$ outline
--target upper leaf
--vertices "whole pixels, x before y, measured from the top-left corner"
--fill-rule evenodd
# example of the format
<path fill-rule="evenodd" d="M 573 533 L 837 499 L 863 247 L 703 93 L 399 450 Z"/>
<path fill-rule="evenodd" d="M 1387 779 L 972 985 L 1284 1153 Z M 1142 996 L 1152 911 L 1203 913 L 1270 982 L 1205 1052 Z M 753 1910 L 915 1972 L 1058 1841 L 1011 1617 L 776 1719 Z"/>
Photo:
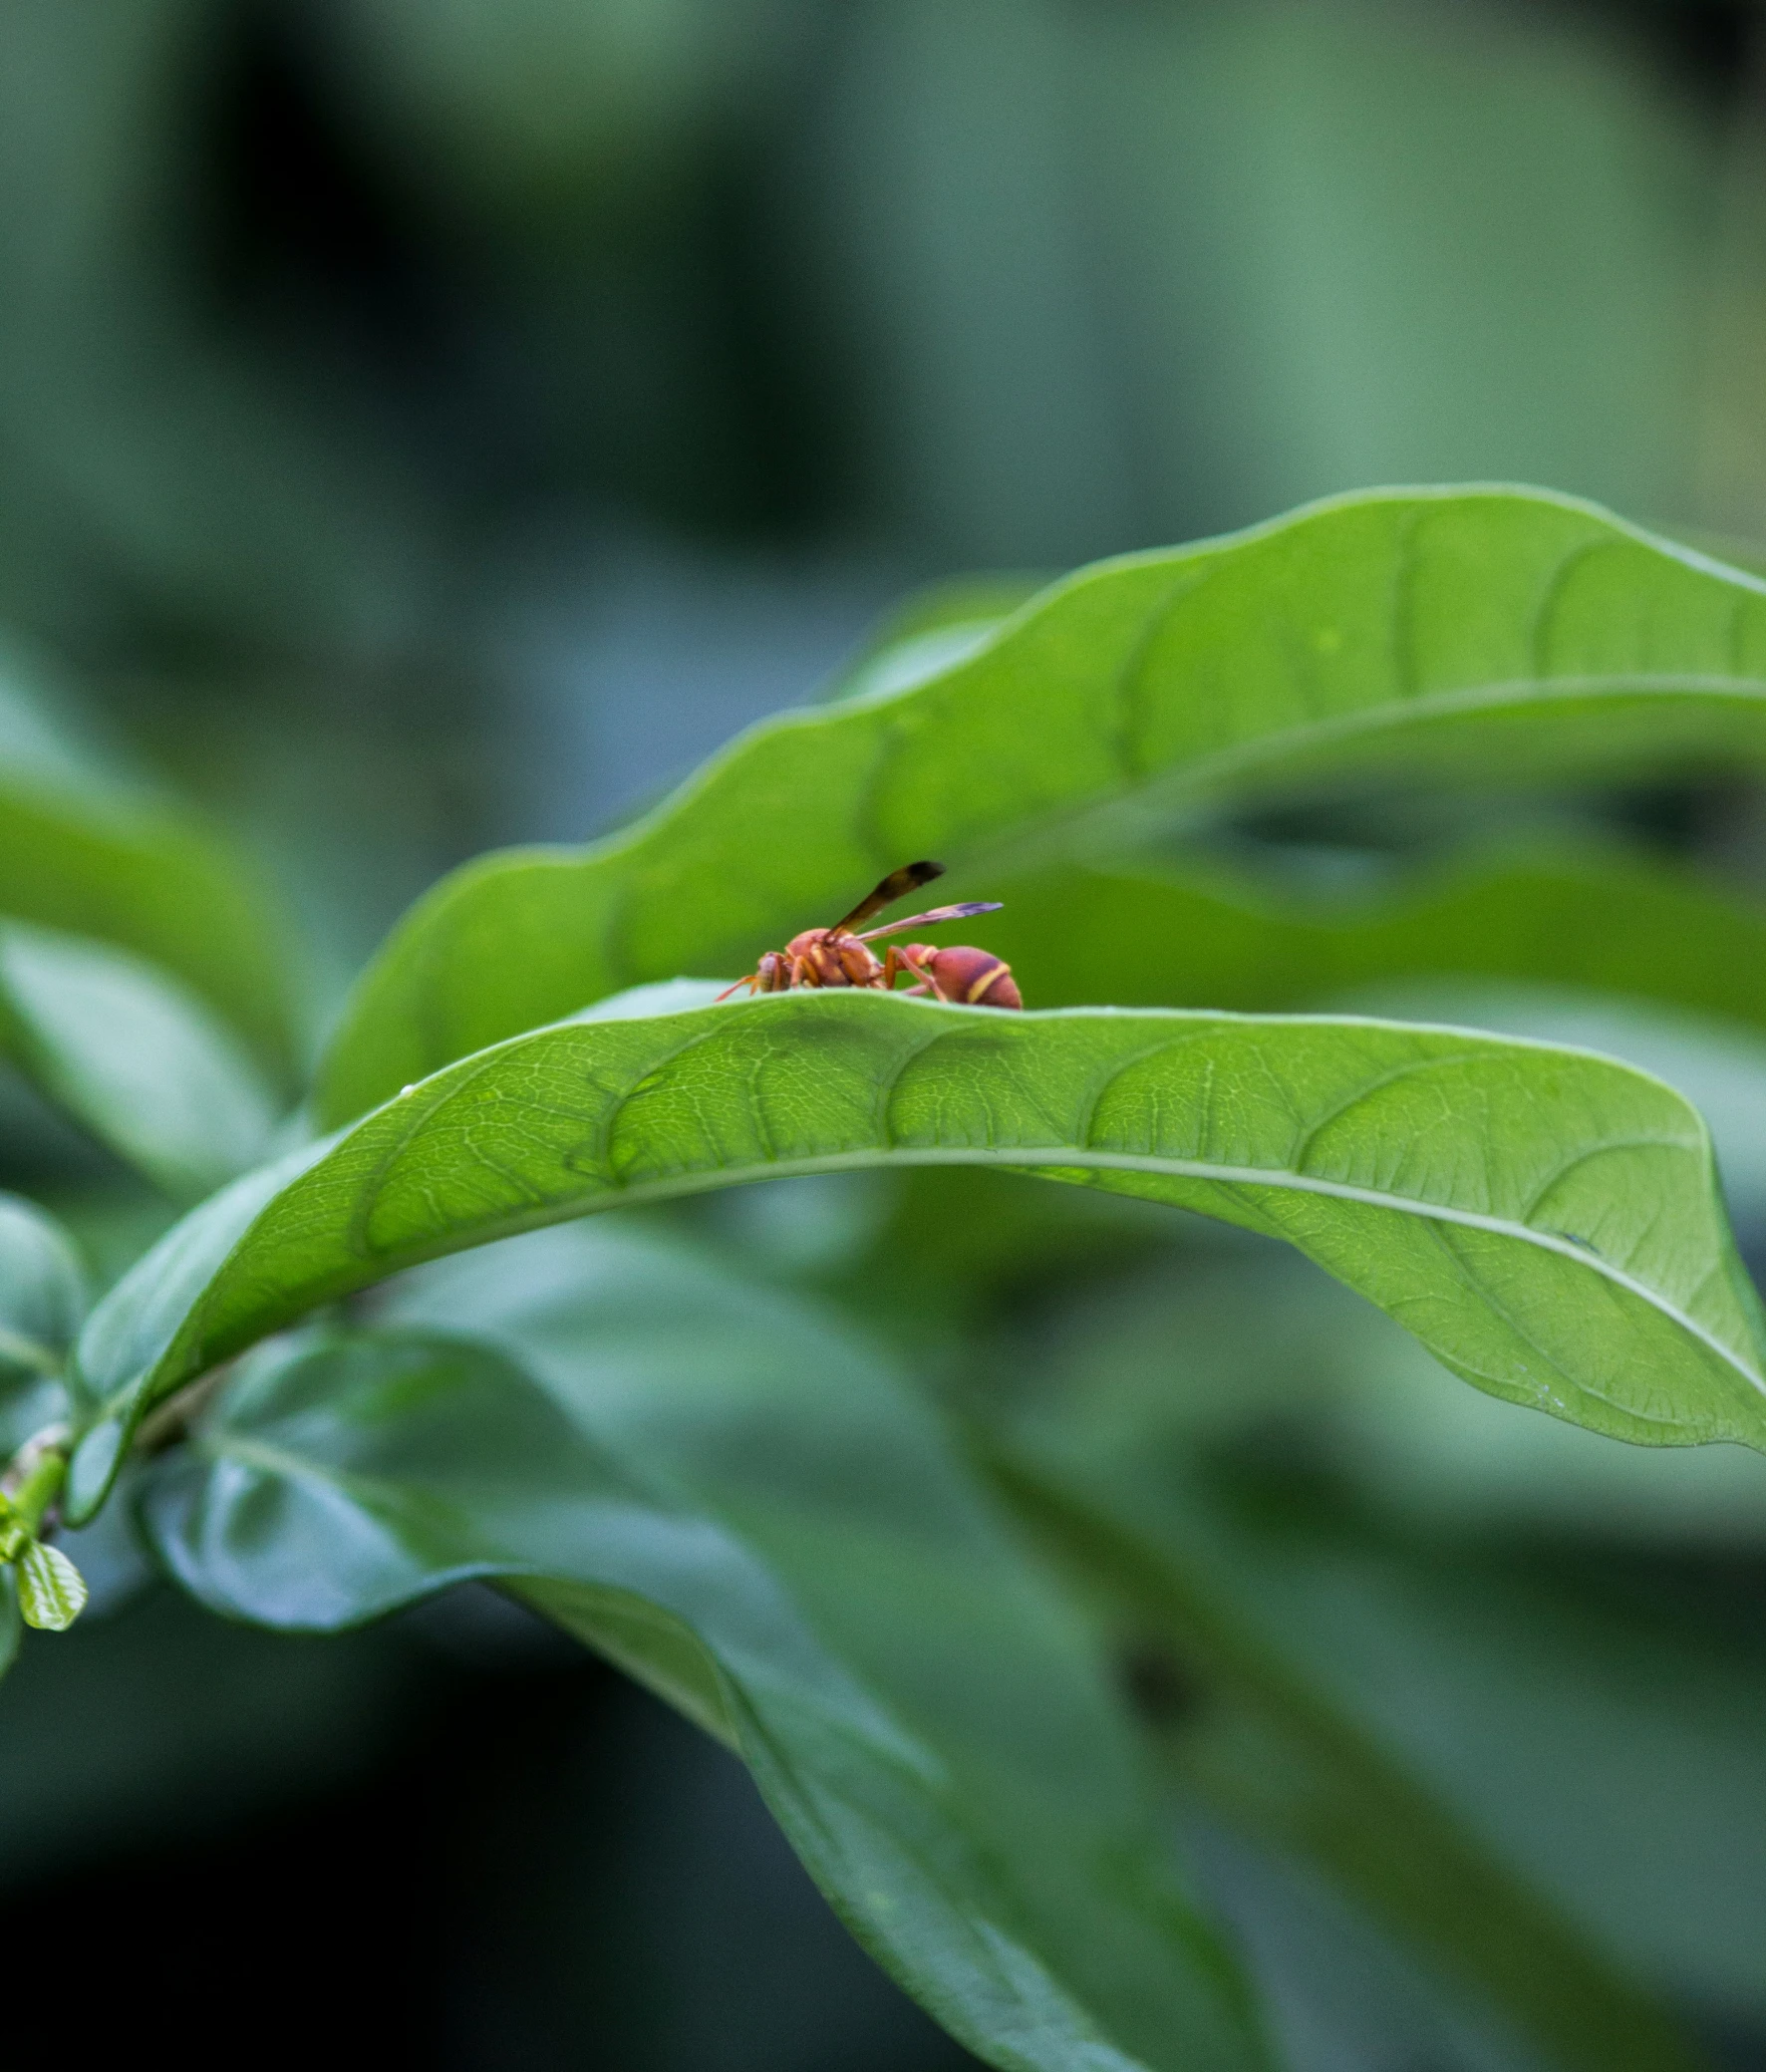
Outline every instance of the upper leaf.
<path fill-rule="evenodd" d="M 829 921 L 885 871 L 914 856 L 937 856 L 953 868 L 955 895 L 992 896 L 986 873 L 1104 832 L 1125 841 L 1202 802 L 1375 768 L 1509 774 L 1766 752 L 1766 584 L 1562 497 L 1504 489 L 1377 492 L 1335 500 L 1220 542 L 1114 560 L 1058 583 L 942 673 L 766 722 L 741 737 L 643 821 L 588 849 L 514 850 L 467 865 L 421 901 L 365 977 L 322 1076 L 321 1114 L 338 1123 L 448 1061 L 627 986 L 696 970 L 740 969 L 798 928 Z"/>
<path fill-rule="evenodd" d="M 1172 1875 L 1126 1722 L 1064 1606 L 998 1528 L 931 1416 L 863 1340 L 794 1304 L 747 1291 L 678 1248 L 611 1232 L 566 1231 L 531 1239 L 398 1292 L 394 1314 L 407 1328 L 256 1355 L 198 1430 L 194 1444 L 155 1470 L 147 1502 L 153 1535 L 175 1574 L 216 1610 L 276 1625 L 327 1628 L 366 1618 L 465 1574 L 505 1574 L 535 1603 L 737 1746 L 803 1860 L 866 1945 L 973 2049 L 1014 2072 L 1262 2066 L 1242 1980 Z"/>
<path fill-rule="evenodd" d="M 1658 1444 L 1733 1438 L 1766 1447 L 1766 1393 L 1756 1302 L 1729 1244 L 1704 1125 L 1662 1082 L 1593 1054 L 1445 1030 L 1352 1019 L 1253 1018 L 1095 1009 L 1016 1016 L 859 992 L 776 994 L 721 1008 L 619 1019 L 598 1015 L 515 1038 L 416 1085 L 334 1141 L 230 1188 L 173 1231 L 112 1292 L 82 1334 L 80 1366 L 107 1409 L 75 1454 L 69 1510 L 82 1518 L 100 1501 L 134 1421 L 150 1402 L 301 1314 L 422 1260 L 594 1210 L 766 1177 L 899 1163 L 999 1165 L 1163 1200 L 1285 1239 L 1401 1321 L 1438 1358 L 1481 1387 L 1618 1435 Z"/>

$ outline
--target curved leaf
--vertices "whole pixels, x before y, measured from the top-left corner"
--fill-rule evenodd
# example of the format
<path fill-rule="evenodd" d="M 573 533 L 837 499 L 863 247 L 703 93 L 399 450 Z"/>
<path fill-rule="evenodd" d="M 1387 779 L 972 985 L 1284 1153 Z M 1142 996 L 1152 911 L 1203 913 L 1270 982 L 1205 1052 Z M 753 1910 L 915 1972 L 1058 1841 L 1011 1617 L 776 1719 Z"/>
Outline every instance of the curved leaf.
<path fill-rule="evenodd" d="M 169 975 L 113 946 L 21 924 L 0 924 L 0 1043 L 39 1088 L 131 1164 L 175 1197 L 200 1197 L 262 1158 L 277 1115 L 271 1094 L 237 1037 L 201 1000 Z"/>
<path fill-rule="evenodd" d="M 1170 1872 L 1128 1728 L 1067 1612 L 998 1530 L 927 1412 L 861 1341 L 778 1299 L 754 1296 L 671 1246 L 577 1229 L 528 1239 L 402 1292 L 394 1307 L 407 1329 L 257 1354 L 182 1452 L 156 1469 L 147 1499 L 150 1529 L 174 1574 L 217 1611 L 304 1628 L 353 1623 L 465 1574 L 495 1574 L 737 1747 L 800 1855 L 859 1937 L 947 2026 L 992 2063 L 1024 2072 L 1262 2066 L 1243 1983 Z"/>
<path fill-rule="evenodd" d="M 321 1114 L 340 1122 L 448 1061 L 627 986 L 694 970 L 738 969 L 798 928 L 829 920 L 886 870 L 913 856 L 938 855 L 956 871 L 955 895 L 993 896 L 986 874 L 1102 835 L 1125 842 L 1203 804 L 1372 769 L 1513 776 L 1589 767 L 1657 769 L 1670 758 L 1766 755 L 1766 584 L 1565 498 L 1508 489 L 1385 491 L 1338 499 L 1219 542 L 1107 562 L 1056 585 L 942 675 L 768 721 L 740 738 L 647 817 L 592 848 L 509 851 L 465 866 L 420 902 L 365 977 L 322 1076 Z"/>
<path fill-rule="evenodd" d="M 106 1411 L 75 1453 L 69 1509 L 83 1518 L 100 1499 L 133 1422 L 149 1403 L 310 1310 L 419 1261 L 587 1212 L 756 1179 L 896 1164 L 991 1164 L 1160 1200 L 1285 1239 L 1394 1316 L 1451 1368 L 1488 1390 L 1643 1443 L 1766 1442 L 1758 1307 L 1729 1245 L 1705 1130 L 1694 1110 L 1662 1083 L 1599 1056 L 1456 1031 L 1323 1017 L 1270 1020 L 1115 1009 L 1009 1015 L 879 994 L 780 994 L 711 1009 L 645 1016 L 648 998 L 511 1040 L 416 1085 L 333 1142 L 300 1153 L 288 1179 L 253 1175 L 177 1228 L 113 1291 L 82 1333 L 79 1364 Z"/>

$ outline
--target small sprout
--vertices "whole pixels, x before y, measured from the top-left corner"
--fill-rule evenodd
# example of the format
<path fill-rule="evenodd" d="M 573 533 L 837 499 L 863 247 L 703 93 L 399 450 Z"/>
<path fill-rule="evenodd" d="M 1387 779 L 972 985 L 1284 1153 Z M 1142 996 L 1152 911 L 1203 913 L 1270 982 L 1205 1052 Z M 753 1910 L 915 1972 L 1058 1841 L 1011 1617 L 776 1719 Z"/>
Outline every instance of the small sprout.
<path fill-rule="evenodd" d="M 33 1540 L 22 1551 L 17 1560 L 19 1608 L 26 1624 L 35 1628 L 53 1631 L 66 1631 L 89 1601 L 86 1583 L 72 1560 L 55 1547 Z"/>

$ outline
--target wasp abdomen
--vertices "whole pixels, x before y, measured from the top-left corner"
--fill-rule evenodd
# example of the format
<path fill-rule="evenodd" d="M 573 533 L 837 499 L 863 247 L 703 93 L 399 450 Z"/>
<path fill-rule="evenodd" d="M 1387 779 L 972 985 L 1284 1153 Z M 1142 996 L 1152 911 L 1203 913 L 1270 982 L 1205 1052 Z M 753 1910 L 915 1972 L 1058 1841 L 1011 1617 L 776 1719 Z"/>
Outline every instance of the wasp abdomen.
<path fill-rule="evenodd" d="M 1023 1000 L 1008 964 L 992 953 L 970 946 L 937 947 L 925 945 L 909 946 L 908 955 L 931 975 L 942 998 L 954 1003 L 1014 1010 L 1022 1010 Z"/>

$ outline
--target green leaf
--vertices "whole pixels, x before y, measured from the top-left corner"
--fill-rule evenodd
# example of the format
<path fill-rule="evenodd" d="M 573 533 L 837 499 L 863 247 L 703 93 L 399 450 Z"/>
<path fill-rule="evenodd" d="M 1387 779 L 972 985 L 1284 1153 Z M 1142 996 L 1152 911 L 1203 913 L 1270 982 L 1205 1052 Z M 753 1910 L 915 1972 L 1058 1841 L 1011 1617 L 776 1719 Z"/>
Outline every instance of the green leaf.
<path fill-rule="evenodd" d="M 1591 1947 L 1544 1896 L 1530 1888 L 1287 1656 L 1240 1580 L 1240 1565 L 1210 1530 L 1209 1510 L 1168 1458 L 1134 1485 L 1050 1449 L 1008 1446 L 992 1455 L 1000 1484 L 1026 1517 L 1092 1587 L 1104 1593 L 1139 1650 L 1147 1688 L 1201 1693 L 1161 1722 L 1181 1777 L 1228 1822 L 1313 1865 L 1448 1981 L 1486 2001 L 1551 2063 L 1572 2072 L 1689 2072 L 1703 2062 L 1654 2004 Z M 1157 1518 L 1153 1530 L 1142 1524 L 1136 1508 Z"/>
<path fill-rule="evenodd" d="M 1223 870 L 1108 872 L 1076 866 L 1038 871 L 999 883 L 1004 909 L 985 923 L 988 947 L 1012 963 L 1028 1000 L 1035 1005 L 1207 1006 L 1257 1012 L 1311 1006 L 1398 974 L 1541 980 L 1698 1008 L 1757 1026 L 1766 1025 L 1766 999 L 1754 976 L 1766 967 L 1766 907 L 1679 866 L 1615 849 L 1590 847 L 1464 857 L 1353 899 L 1286 898 Z"/>
<path fill-rule="evenodd" d="M 864 1342 L 795 1304 L 753 1293 L 672 1245 L 580 1228 L 546 1234 L 426 1276 L 394 1298 L 401 1329 L 255 1354 L 183 1451 L 157 1467 L 145 1500 L 150 1533 L 176 1576 L 215 1610 L 269 1624 L 322 1628 L 359 1621 L 463 1575 L 496 1575 L 737 1747 L 804 1862 L 866 1946 L 972 2050 L 1018 2072 L 1261 2066 L 1265 2061 L 1235 1968 L 1172 1875 L 1133 1739 L 1075 1621 L 995 1524 L 932 1417 Z"/>
<path fill-rule="evenodd" d="M 255 1064 L 231 1030 L 189 988 L 126 951 L 85 939 L 15 923 L 0 925 L 0 1042 L 37 1086 L 123 1158 L 176 1198 L 201 1197 L 261 1159 L 276 1119 L 276 1104 Z"/>
<path fill-rule="evenodd" d="M 81 1326 L 86 1307 L 85 1277 L 75 1248 L 59 1224 L 32 1204 L 16 1196 L 0 1192 L 0 1374 L 57 1375 Z"/>
<path fill-rule="evenodd" d="M 592 848 L 510 851 L 469 864 L 419 903 L 364 980 L 322 1075 L 321 1114 L 341 1122 L 443 1064 L 627 986 L 697 970 L 741 970 L 796 929 L 830 920 L 890 867 L 929 854 L 953 867 L 952 896 L 992 897 L 995 878 L 1085 842 L 1131 843 L 1196 810 L 1306 782 L 1382 772 L 1514 779 L 1575 769 L 1657 770 L 1672 761 L 1766 755 L 1766 583 L 1625 526 L 1590 505 L 1538 492 L 1480 490 L 1384 491 L 1337 499 L 1220 542 L 1109 561 L 1056 585 L 942 675 L 765 722 L 736 740 L 646 818 Z"/>
<path fill-rule="evenodd" d="M 292 1043 L 285 926 L 246 862 L 197 825 L 62 745 L 38 723 L 11 686 L 0 685 L 0 914 L 119 946 L 177 976 L 244 1036 L 264 1062 L 285 1075 L 291 1066 Z"/>
<path fill-rule="evenodd" d="M 1284 1239 L 1400 1320 L 1442 1362 L 1483 1388 L 1620 1436 L 1663 1445 L 1732 1438 L 1766 1448 L 1759 1309 L 1728 1241 L 1703 1122 L 1670 1087 L 1609 1059 L 1458 1031 L 1325 1018 L 1259 1019 L 1106 1009 L 1017 1015 L 858 992 L 779 994 L 710 1009 L 643 1015 L 649 996 L 518 1038 L 435 1075 L 274 1177 L 252 1176 L 177 1227 L 112 1293 L 82 1333 L 79 1364 L 106 1411 L 74 1456 L 69 1512 L 89 1516 L 141 1410 L 273 1330 L 416 1262 L 592 1211 L 794 1174 L 938 1163 L 1005 1167 L 1164 1202 Z"/>
<path fill-rule="evenodd" d="M 60 1632 L 71 1627 L 87 1603 L 87 1586 L 73 1562 L 56 1547 L 33 1540 L 26 1545 L 16 1562 L 19 1609 L 25 1624 L 35 1628 Z"/>

